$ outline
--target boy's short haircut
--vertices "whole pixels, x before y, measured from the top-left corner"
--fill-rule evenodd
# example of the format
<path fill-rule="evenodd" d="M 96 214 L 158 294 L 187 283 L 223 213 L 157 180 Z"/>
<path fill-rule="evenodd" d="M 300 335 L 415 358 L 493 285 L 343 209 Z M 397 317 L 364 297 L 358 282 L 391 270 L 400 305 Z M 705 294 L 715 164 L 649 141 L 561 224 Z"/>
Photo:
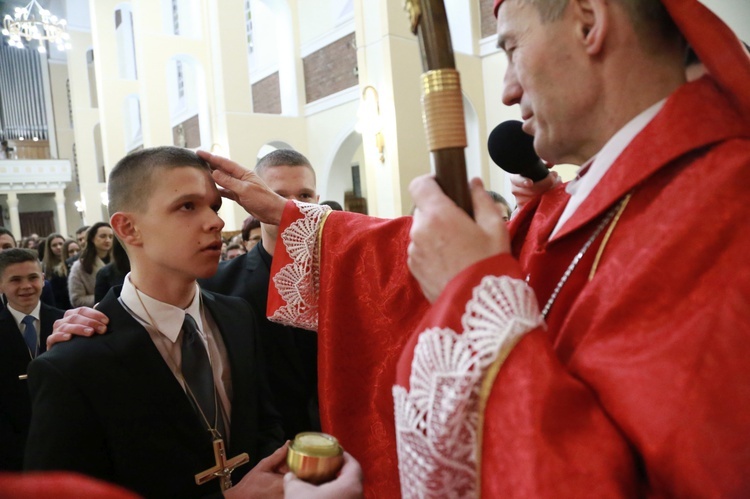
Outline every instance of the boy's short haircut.
<path fill-rule="evenodd" d="M 250 236 L 250 232 L 254 229 L 261 228 L 260 221 L 252 216 L 248 216 L 243 222 L 241 232 L 241 236 L 242 240 L 246 242 L 249 241 Z"/>
<path fill-rule="evenodd" d="M 9 235 L 12 239 L 14 243 L 14 245 L 17 245 L 17 241 L 16 241 L 15 237 L 11 231 L 4 227 L 0 227 L 0 236 L 3 235 Z"/>
<path fill-rule="evenodd" d="M 254 169 L 255 173 L 259 175 L 264 171 L 271 167 L 280 166 L 303 166 L 308 167 L 312 172 L 315 179 L 315 172 L 309 160 L 302 154 L 292 149 L 277 149 L 267 154 L 258 161 Z"/>
<path fill-rule="evenodd" d="M 339 202 L 332 200 L 328 200 L 320 203 L 321 207 L 322 205 L 329 206 L 332 210 L 337 211 L 343 211 L 343 208 Z"/>
<path fill-rule="evenodd" d="M 192 167 L 211 172 L 208 163 L 191 150 L 172 146 L 162 146 L 144 149 L 128 154 L 117 163 L 110 173 L 108 181 L 108 194 L 109 198 L 108 209 L 110 216 L 119 211 L 138 211 L 142 212 L 146 209 L 153 187 L 151 178 L 156 170 L 164 170 L 182 167 Z"/>
<path fill-rule="evenodd" d="M 41 263 L 38 258 L 38 253 L 34 250 L 19 248 L 13 248 L 0 252 L 0 280 L 3 279 L 4 271 L 11 265 L 30 261 L 35 262 L 38 266 L 41 273 Z"/>

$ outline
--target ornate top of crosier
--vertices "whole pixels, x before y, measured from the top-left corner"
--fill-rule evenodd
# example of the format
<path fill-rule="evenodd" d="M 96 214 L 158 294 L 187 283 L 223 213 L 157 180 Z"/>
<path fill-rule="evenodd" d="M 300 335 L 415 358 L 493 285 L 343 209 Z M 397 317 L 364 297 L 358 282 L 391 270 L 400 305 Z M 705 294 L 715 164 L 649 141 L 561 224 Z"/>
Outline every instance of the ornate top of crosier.
<path fill-rule="evenodd" d="M 418 27 L 422 12 L 421 5 L 421 0 L 405 0 L 404 5 L 404 10 L 406 11 L 411 23 L 411 29 L 412 33 L 416 35 L 418 31 Z"/>

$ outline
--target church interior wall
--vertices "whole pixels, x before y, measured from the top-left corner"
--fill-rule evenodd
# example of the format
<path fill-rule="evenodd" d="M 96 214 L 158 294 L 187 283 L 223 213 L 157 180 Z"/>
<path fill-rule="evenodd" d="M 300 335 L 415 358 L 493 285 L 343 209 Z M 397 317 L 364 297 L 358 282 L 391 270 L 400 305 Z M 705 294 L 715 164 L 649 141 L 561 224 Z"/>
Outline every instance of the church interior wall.
<path fill-rule="evenodd" d="M 69 98 L 68 69 L 67 65 L 57 62 L 51 62 L 49 66 L 52 101 L 54 112 L 54 122 L 57 138 L 58 158 L 71 160 L 71 168 L 75 168 L 73 163 L 74 157 L 73 151 L 75 141 L 71 110 L 69 104 Z M 69 183 L 64 191 L 65 198 L 66 216 L 69 231 L 75 228 L 71 229 L 71 225 L 80 225 L 81 218 L 79 213 L 75 208 L 74 201 L 80 198 L 77 182 L 74 174 L 73 181 Z"/>
<path fill-rule="evenodd" d="M 357 100 L 346 103 L 309 116 L 306 120 L 306 131 L 310 139 L 305 154 L 316 169 L 318 192 L 321 196 L 321 200 L 334 198 L 343 204 L 343 190 L 335 190 L 346 184 L 351 185 L 351 178 L 342 179 L 340 183 L 331 181 L 331 171 L 342 172 L 347 168 L 341 168 L 341 163 L 334 165 L 335 161 L 350 163 L 351 157 L 345 159 L 337 157 L 337 153 L 343 142 L 354 130 L 359 103 Z M 330 193 L 328 189 L 333 184 L 334 191 Z M 361 144 L 361 137 L 358 138 Z"/>
<path fill-rule="evenodd" d="M 364 168 L 364 153 L 360 135 L 351 129 L 337 149 L 334 159 L 330 162 L 331 168 L 326 182 L 321 181 L 325 195 L 321 194 L 320 201 L 330 200 L 337 201 L 346 209 L 348 197 L 363 197 L 367 200 L 367 195 L 364 184 L 361 180 L 361 168 Z M 354 168 L 356 164 L 357 169 L 358 183 L 360 191 L 356 193 L 354 185 Z"/>
<path fill-rule="evenodd" d="M 306 2 L 302 1 L 298 2 L 297 16 L 299 20 L 299 33 L 300 43 L 303 47 L 308 44 L 314 44 L 316 40 L 337 29 L 343 24 L 346 24 L 353 20 L 354 16 L 353 0 L 317 0 L 314 2 Z"/>
<path fill-rule="evenodd" d="M 489 158 L 485 146 L 488 133 L 486 125 L 485 106 L 485 90 L 483 84 L 483 67 L 481 58 L 471 55 L 455 53 L 456 67 L 460 74 L 462 91 L 472 109 L 465 109 L 465 116 L 469 118 L 469 113 L 475 113 L 475 130 L 471 130 L 467 123 L 467 139 L 472 150 L 467 150 L 467 169 L 474 175 L 487 180 Z M 478 163 L 474 164 L 469 163 L 470 159 Z M 471 132 L 474 132 L 472 137 L 468 136 Z"/>
<path fill-rule="evenodd" d="M 702 0 L 700 1 L 715 13 L 730 26 L 745 43 L 750 44 L 750 3 L 746 0 Z"/>
<path fill-rule="evenodd" d="M 494 0 L 480 0 L 480 34 L 481 38 L 484 38 L 496 35 L 496 20 L 493 13 Z"/>
<path fill-rule="evenodd" d="M 358 81 L 355 35 L 350 33 L 303 58 L 306 103 L 310 103 L 338 92 L 357 85 Z"/>
<path fill-rule="evenodd" d="M 280 84 L 278 70 L 270 75 L 252 84 L 253 111 L 256 113 L 271 114 L 281 114 L 282 110 L 281 103 Z"/>
<path fill-rule="evenodd" d="M 253 47 L 250 62 L 251 79 L 255 73 L 264 77 L 268 74 L 278 71 L 278 62 L 279 58 L 277 38 L 278 36 L 276 27 L 277 17 L 270 4 L 267 0 L 250 0 L 252 16 L 252 33 Z"/>
<path fill-rule="evenodd" d="M 295 0 L 251 0 L 254 47 L 253 56 L 248 60 L 245 2 L 212 2 L 208 0 L 178 0 L 181 13 L 180 36 L 170 35 L 171 0 L 161 0 L 156 16 L 145 0 L 67 1 L 72 5 L 84 3 L 93 18 L 93 32 L 71 28 L 73 50 L 69 52 L 67 65 L 54 64 L 50 66 L 59 155 L 72 160 L 74 142 L 80 188 L 72 181 L 66 190 L 68 226 L 73 230 L 81 219 L 72 202 L 82 197 L 86 203 L 85 223 L 102 219 L 100 196 L 105 187 L 100 177 L 101 163 L 106 165 L 105 174 L 128 149 L 127 137 L 133 137 L 133 111 L 123 104 L 129 96 L 138 95 L 141 118 L 141 142 L 146 146 L 175 143 L 175 126 L 195 117 L 194 108 L 177 117 L 169 111 L 170 77 L 165 68 L 177 57 L 195 64 L 195 75 L 188 78 L 189 91 L 201 95 L 199 126 L 200 146 L 219 149 L 244 165 L 254 166 L 256 152 L 265 144 L 282 140 L 306 154 L 316 168 L 321 196 L 337 197 L 351 180 L 331 178 L 349 173 L 340 151 L 345 141 L 350 147 L 362 89 L 369 84 L 378 89 L 385 142 L 384 163 L 373 150 L 374 137 L 363 136 L 355 154 L 360 156 L 363 185 L 367 187 L 371 214 L 387 217 L 408 213 L 411 208 L 408 186 L 410 179 L 431 169 L 421 117 L 419 78 L 421 71 L 417 40 L 410 31 L 401 0 L 322 0 L 314 2 Z M 464 98 L 475 114 L 479 148 L 479 173 L 491 188 L 509 197 L 509 186 L 505 176 L 489 159 L 483 146 L 491 129 L 501 121 L 520 118 L 518 109 L 500 105 L 505 56 L 495 48 L 495 20 L 491 13 L 492 0 L 448 0 L 446 5 L 454 37 L 457 66 L 461 73 Z M 138 80 L 122 78 L 118 57 L 128 33 L 115 31 L 115 11 L 124 5 L 133 11 L 134 67 Z M 746 40 L 750 40 L 750 4 L 744 0 L 703 0 Z M 241 209 L 232 208 L 226 223 L 229 229 L 237 228 L 245 216 Z M 350 76 L 343 86 L 355 92 L 338 92 L 329 78 L 333 74 Z M 304 101 L 322 102 L 328 93 L 341 99 L 311 111 Z M 66 105 L 69 79 L 75 129 L 70 127 Z M 102 144 L 98 159 L 93 138 L 96 125 L 101 126 Z M 86 51 L 94 47 L 94 65 L 86 65 Z M 273 73 L 269 87 L 269 92 L 257 84 Z M 309 59 L 318 51 L 323 63 Z M 92 97 L 89 80 L 97 88 Z M 340 64 L 332 69 L 325 60 Z M 189 142 L 195 144 L 194 130 Z"/>
<path fill-rule="evenodd" d="M 73 178 L 78 180 L 76 197 L 68 198 L 66 212 L 70 213 L 71 208 L 75 209 L 75 201 L 81 201 L 83 205 L 91 205 L 91 210 L 77 211 L 74 217 L 68 217 L 70 230 L 74 230 L 78 226 L 98 221 L 99 211 L 97 205 L 101 190 L 96 173 L 99 168 L 94 137 L 94 131 L 100 120 L 98 107 L 92 107 L 98 104 L 96 99 L 92 99 L 90 93 L 92 88 L 89 84 L 89 70 L 86 54 L 93 44 L 91 32 L 71 29 L 70 34 L 73 48 L 67 55 L 67 66 L 74 128 L 75 156 L 72 166 L 74 170 Z"/>
<path fill-rule="evenodd" d="M 454 54 L 474 54 L 474 28 L 472 20 L 472 3 L 465 0 L 444 0 L 444 4 L 451 34 L 451 38 Z"/>
<path fill-rule="evenodd" d="M 410 213 L 412 206 L 408 186 L 411 179 L 430 171 L 430 163 L 425 133 L 422 122 L 421 113 L 419 76 L 422 72 L 418 55 L 415 50 L 416 40 L 395 38 L 392 42 L 391 60 L 394 71 L 394 86 L 388 89 L 394 93 L 381 95 L 381 103 L 390 101 L 394 104 L 385 106 L 385 134 L 386 144 L 396 145 L 398 164 L 392 166 L 397 174 L 393 179 L 393 188 L 400 196 L 396 204 L 401 209 L 387 216 L 397 216 Z"/>
<path fill-rule="evenodd" d="M 257 161 L 257 152 L 266 144 L 280 141 L 288 144 L 297 150 L 305 153 L 309 150 L 307 131 L 304 118 L 273 115 L 264 115 L 248 113 L 229 113 L 225 116 L 226 130 L 226 147 L 221 154 L 227 155 L 240 164 L 252 169 Z M 225 230 L 236 230 L 241 227 L 241 223 L 247 215 L 242 208 L 233 203 L 226 202 L 220 213 L 223 217 L 226 225 Z"/>
<path fill-rule="evenodd" d="M 22 194 L 18 196 L 19 203 L 18 205 L 19 213 L 52 211 L 53 213 L 56 209 L 56 206 L 53 193 L 39 193 L 37 194 Z"/>

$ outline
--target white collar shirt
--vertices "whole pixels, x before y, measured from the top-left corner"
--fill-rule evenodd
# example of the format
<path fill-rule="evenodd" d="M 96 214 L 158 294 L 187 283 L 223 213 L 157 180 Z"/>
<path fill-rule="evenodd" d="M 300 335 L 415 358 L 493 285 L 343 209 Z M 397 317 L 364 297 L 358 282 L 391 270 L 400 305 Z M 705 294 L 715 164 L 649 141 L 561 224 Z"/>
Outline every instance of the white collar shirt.
<path fill-rule="evenodd" d="M 231 373 L 226 348 L 217 326 L 210 314 L 202 305 L 199 285 L 195 283 L 195 294 L 189 306 L 183 309 L 155 299 L 138 290 L 132 282 L 128 273 L 124 281 L 120 296 L 120 301 L 126 309 L 147 331 L 157 349 L 184 390 L 185 386 L 181 371 L 182 354 L 181 349 L 182 336 L 180 334 L 186 313 L 192 316 L 196 323 L 202 340 L 207 349 L 226 431 L 225 440 L 229 438 L 232 391 Z"/>
<path fill-rule="evenodd" d="M 571 196 L 549 239 L 555 236 L 590 194 L 624 150 L 641 131 L 645 128 L 664 106 L 666 99 L 662 99 L 635 117 L 614 135 L 610 139 L 596 156 L 590 160 L 591 164 L 586 174 L 566 184 L 566 190 Z"/>

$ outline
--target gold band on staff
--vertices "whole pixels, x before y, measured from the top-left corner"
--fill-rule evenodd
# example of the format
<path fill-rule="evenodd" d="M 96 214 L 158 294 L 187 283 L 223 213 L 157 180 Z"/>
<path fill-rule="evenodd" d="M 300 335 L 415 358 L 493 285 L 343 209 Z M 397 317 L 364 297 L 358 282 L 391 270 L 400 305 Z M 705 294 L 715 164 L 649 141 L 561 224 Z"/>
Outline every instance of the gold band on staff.
<path fill-rule="evenodd" d="M 466 148 L 467 142 L 464 121 L 464 115 L 459 73 L 454 69 L 439 69 L 426 72 L 422 76 L 422 97 L 423 121 L 427 135 L 428 147 L 430 151 L 454 148 Z"/>

